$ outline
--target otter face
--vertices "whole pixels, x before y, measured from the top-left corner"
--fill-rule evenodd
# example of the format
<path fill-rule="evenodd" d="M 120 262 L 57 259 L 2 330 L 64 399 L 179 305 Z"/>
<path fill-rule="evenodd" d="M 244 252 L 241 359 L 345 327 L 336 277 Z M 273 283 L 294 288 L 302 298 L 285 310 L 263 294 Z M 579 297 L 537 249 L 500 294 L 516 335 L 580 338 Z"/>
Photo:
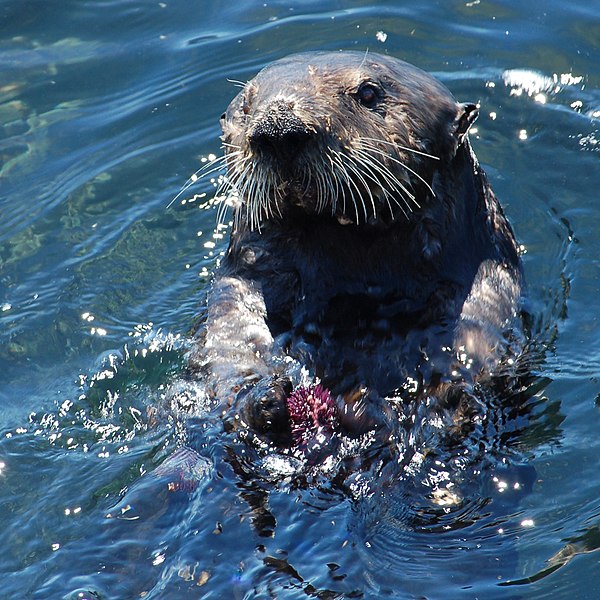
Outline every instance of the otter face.
<path fill-rule="evenodd" d="M 381 55 L 346 52 L 342 53 L 309 53 L 294 55 L 274 63 L 260 72 L 231 103 L 221 121 L 230 185 L 239 195 L 249 228 L 259 228 L 266 220 L 283 219 L 289 211 L 330 215 L 343 224 L 378 224 L 410 219 L 434 194 L 431 183 L 436 169 L 451 160 L 477 114 L 475 105 L 459 105 L 446 88 L 426 73 L 402 61 Z"/>

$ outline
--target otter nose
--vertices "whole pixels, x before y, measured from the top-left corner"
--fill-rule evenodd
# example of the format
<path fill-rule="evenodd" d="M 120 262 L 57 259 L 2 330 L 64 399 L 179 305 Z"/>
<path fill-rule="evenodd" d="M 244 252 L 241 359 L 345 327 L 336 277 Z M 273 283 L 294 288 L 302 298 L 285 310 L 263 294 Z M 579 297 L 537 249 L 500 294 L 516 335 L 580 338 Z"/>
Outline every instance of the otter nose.
<path fill-rule="evenodd" d="M 265 153 L 285 162 L 292 162 L 312 135 L 311 131 L 303 121 L 298 117 L 287 103 L 279 102 L 269 108 L 257 121 L 249 135 L 249 142 L 253 150 Z"/>

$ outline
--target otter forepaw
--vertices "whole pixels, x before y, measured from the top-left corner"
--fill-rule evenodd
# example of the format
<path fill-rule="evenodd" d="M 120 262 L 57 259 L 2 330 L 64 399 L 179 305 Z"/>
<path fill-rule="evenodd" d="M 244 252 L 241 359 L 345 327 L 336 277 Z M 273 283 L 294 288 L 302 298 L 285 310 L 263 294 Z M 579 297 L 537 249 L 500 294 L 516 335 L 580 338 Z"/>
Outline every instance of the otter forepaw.
<path fill-rule="evenodd" d="M 291 381 L 285 377 L 272 376 L 259 381 L 249 389 L 240 390 L 234 409 L 236 416 L 251 430 L 257 434 L 267 437 L 277 443 L 289 443 L 291 436 L 290 420 L 287 405 L 287 399 L 293 388 Z"/>

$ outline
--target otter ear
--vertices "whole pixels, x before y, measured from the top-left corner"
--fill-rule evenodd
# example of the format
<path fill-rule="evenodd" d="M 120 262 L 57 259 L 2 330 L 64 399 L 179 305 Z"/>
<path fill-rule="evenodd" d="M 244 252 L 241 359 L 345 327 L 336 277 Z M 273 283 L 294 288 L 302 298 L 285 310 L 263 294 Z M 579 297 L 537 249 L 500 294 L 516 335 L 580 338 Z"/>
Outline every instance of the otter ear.
<path fill-rule="evenodd" d="M 478 105 L 471 103 L 463 103 L 458 105 L 457 114 L 455 124 L 455 135 L 459 144 L 462 143 L 469 129 L 478 117 Z"/>

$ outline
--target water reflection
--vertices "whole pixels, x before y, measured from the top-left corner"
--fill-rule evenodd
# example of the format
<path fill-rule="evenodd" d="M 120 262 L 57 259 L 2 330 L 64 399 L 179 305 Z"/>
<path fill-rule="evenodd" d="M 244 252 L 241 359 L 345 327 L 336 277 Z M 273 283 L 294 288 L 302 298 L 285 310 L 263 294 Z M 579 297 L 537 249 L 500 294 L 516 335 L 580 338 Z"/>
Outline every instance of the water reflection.
<path fill-rule="evenodd" d="M 0 8 L 5 33 L 0 40 L 4 77 L 0 90 L 0 355 L 2 422 L 0 434 L 1 566 L 5 597 L 58 598 L 279 598 L 426 597 L 433 598 L 596 597 L 596 577 L 590 555 L 598 549 L 596 406 L 599 358 L 596 310 L 599 213 L 595 204 L 600 98 L 595 57 L 597 9 L 588 2 L 528 4 L 478 2 L 384 6 L 284 3 L 135 2 L 43 4 L 10 0 Z M 371 439 L 341 443 L 344 454 L 323 470 L 292 457 L 246 444 L 201 415 L 186 418 L 185 399 L 201 403 L 200 392 L 176 387 L 183 376 L 185 342 L 225 239 L 213 237 L 217 209 L 204 201 L 213 194 L 212 182 L 192 190 L 208 196 L 164 210 L 203 155 L 218 151 L 218 116 L 235 91 L 226 78 L 247 79 L 270 60 L 295 51 L 343 48 L 381 50 L 437 72 L 461 100 L 479 100 L 483 109 L 474 142 L 527 252 L 524 259 L 530 293 L 531 333 L 548 347 L 539 373 L 553 380 L 531 382 L 523 411 L 492 411 L 484 429 L 468 434 L 463 445 L 446 443 L 431 425 L 417 453 L 406 454 L 406 437 L 390 448 Z M 183 446 L 193 447 L 201 458 L 190 464 L 195 489 L 173 489 L 179 463 L 162 475 L 160 468 Z M 181 336 L 170 348 L 143 338 L 161 330 Z"/>

